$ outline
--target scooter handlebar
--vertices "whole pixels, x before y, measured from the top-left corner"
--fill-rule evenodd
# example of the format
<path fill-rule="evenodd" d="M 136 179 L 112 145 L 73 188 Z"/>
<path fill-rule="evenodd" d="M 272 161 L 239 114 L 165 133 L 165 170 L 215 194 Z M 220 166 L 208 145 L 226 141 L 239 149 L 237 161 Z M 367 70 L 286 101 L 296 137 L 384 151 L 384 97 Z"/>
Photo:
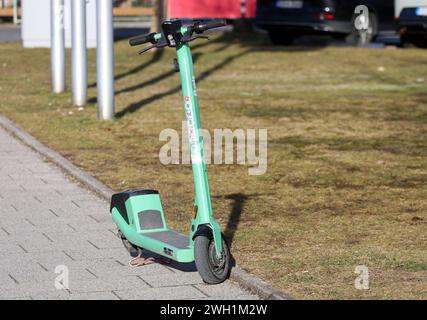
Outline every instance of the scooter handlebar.
<path fill-rule="evenodd" d="M 195 24 L 191 26 L 189 30 L 198 34 L 200 34 L 210 29 L 226 26 L 227 24 L 225 20 L 214 20 L 206 22 L 199 21 L 195 23 Z M 138 46 L 147 43 L 151 43 L 154 45 L 156 45 L 161 37 L 160 33 L 158 34 L 153 32 L 148 34 L 141 35 L 131 38 L 129 41 L 130 46 Z"/>
<path fill-rule="evenodd" d="M 211 29 L 222 27 L 227 25 L 227 24 L 225 20 L 213 20 L 215 21 L 203 22 L 197 22 L 194 26 L 194 31 L 199 34 Z"/>
<path fill-rule="evenodd" d="M 156 33 L 148 33 L 150 34 L 146 34 L 134 37 L 129 40 L 130 47 L 131 46 L 136 46 L 141 45 L 147 43 L 152 43 L 154 44 L 156 42 L 155 37 Z"/>

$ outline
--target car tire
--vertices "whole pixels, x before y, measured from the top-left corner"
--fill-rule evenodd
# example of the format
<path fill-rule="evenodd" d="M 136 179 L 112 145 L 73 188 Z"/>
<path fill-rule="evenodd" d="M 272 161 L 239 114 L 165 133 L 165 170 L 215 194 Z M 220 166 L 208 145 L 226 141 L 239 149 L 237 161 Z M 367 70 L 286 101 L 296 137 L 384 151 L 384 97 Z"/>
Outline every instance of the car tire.
<path fill-rule="evenodd" d="M 285 30 L 271 30 L 267 33 L 269 33 L 269 37 L 271 41 L 274 45 L 278 45 L 287 46 L 292 45 L 295 40 L 298 36 L 296 33 L 287 31 Z"/>
<path fill-rule="evenodd" d="M 401 38 L 401 42 L 404 44 L 409 43 L 419 48 L 427 48 L 427 38 L 423 37 L 413 37 L 409 38 L 409 37 L 402 36 Z"/>
<path fill-rule="evenodd" d="M 348 35 L 344 33 L 332 33 L 331 35 L 333 39 L 337 40 L 341 40 L 341 41 L 346 39 Z"/>

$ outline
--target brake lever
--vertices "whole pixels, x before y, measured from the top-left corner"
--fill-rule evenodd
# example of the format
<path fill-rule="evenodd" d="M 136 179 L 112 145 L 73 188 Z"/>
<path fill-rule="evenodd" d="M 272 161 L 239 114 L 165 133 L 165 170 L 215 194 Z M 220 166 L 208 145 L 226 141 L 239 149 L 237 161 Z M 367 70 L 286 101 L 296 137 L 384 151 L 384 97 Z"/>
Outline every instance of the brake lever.
<path fill-rule="evenodd" d="M 146 52 L 154 48 L 162 48 L 166 46 L 166 44 L 154 44 L 156 45 L 149 46 L 141 50 L 140 50 L 138 54 L 141 55 Z"/>
<path fill-rule="evenodd" d="M 209 40 L 209 37 L 207 36 L 196 36 L 192 37 L 185 42 L 190 42 L 198 39 Z"/>
<path fill-rule="evenodd" d="M 141 55 L 146 52 L 156 47 L 156 45 L 151 45 L 153 46 L 149 46 L 139 51 L 138 54 Z"/>

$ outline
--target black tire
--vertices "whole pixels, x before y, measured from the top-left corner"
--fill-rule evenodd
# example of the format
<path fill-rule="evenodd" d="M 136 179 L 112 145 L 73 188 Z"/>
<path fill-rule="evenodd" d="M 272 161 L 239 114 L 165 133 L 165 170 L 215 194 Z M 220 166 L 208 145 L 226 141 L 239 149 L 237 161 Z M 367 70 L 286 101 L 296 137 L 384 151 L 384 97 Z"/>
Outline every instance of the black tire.
<path fill-rule="evenodd" d="M 333 39 L 337 40 L 341 40 L 341 41 L 346 39 L 348 36 L 348 34 L 342 33 L 332 33 L 331 35 Z"/>
<path fill-rule="evenodd" d="M 413 41 L 413 43 L 416 47 L 421 48 L 427 48 L 427 40 L 425 39 L 423 40 L 419 40 Z"/>
<path fill-rule="evenodd" d="M 360 32 L 354 28 L 353 29 L 346 39 L 347 43 L 353 46 L 359 46 L 359 47 L 368 45 L 373 42 L 373 41 L 378 34 L 378 20 L 376 14 L 370 11 L 369 16 L 369 26 L 367 31 L 366 38 L 364 39 L 360 36 Z M 354 18 L 352 24 L 353 26 L 354 24 Z"/>
<path fill-rule="evenodd" d="M 119 238 L 120 237 L 125 248 L 129 253 L 132 257 L 136 257 L 142 253 L 142 248 L 139 247 L 135 245 L 128 241 L 128 240 L 123 234 L 120 230 L 118 233 Z"/>
<path fill-rule="evenodd" d="M 401 38 L 401 42 L 405 44 L 408 43 L 409 43 L 419 48 L 427 48 L 427 38 L 425 37 L 408 37 L 402 36 Z"/>
<path fill-rule="evenodd" d="M 269 33 L 269 37 L 271 41 L 274 45 L 279 45 L 288 46 L 293 44 L 298 35 L 292 32 L 291 32 L 284 30 L 278 31 L 280 30 L 270 30 Z"/>
<path fill-rule="evenodd" d="M 218 284 L 223 282 L 228 279 L 231 269 L 231 256 L 229 247 L 223 236 L 222 237 L 223 254 L 221 259 L 217 259 L 213 237 L 201 236 L 196 236 L 194 243 L 194 248 L 195 262 L 198 272 L 205 283 L 210 284 Z"/>

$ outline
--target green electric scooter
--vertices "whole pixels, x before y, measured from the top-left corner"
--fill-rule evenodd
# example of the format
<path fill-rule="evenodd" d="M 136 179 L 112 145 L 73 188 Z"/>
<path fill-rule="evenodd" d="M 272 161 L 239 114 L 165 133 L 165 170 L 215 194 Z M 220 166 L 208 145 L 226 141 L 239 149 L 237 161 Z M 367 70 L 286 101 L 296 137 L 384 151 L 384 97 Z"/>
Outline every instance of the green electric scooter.
<path fill-rule="evenodd" d="M 208 38 L 200 35 L 205 31 L 226 25 L 224 21 L 196 22 L 184 25 L 182 19 L 162 22 L 162 33 L 151 33 L 130 39 L 130 45 L 135 46 L 147 43 L 152 44 L 139 52 L 143 53 L 153 48 L 170 47 L 176 48 L 177 54 L 177 63 L 180 73 L 190 149 L 195 191 L 195 200 L 189 235 L 183 235 L 168 228 L 166 222 L 159 193 L 155 190 L 130 190 L 113 195 L 111 202 L 111 210 L 112 218 L 119 230 L 119 235 L 128 251 L 137 251 L 137 259 L 141 257 L 142 249 L 147 250 L 181 263 L 187 263 L 194 262 L 201 277 L 207 284 L 219 284 L 229 277 L 231 256 L 229 248 L 221 233 L 221 229 L 213 214 L 204 151 L 204 147 L 192 57 L 189 42 L 197 39 Z"/>

